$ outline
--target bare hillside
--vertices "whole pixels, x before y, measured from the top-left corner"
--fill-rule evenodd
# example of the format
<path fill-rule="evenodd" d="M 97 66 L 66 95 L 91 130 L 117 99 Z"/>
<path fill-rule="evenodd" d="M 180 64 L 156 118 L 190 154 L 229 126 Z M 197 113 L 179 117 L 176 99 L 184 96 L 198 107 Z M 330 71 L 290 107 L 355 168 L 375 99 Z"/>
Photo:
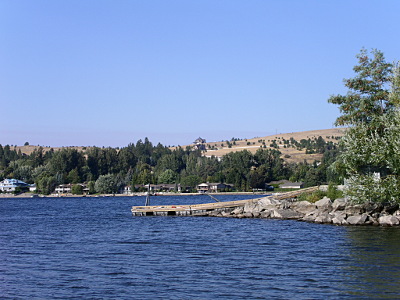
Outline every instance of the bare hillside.
<path fill-rule="evenodd" d="M 226 141 L 212 142 L 208 142 L 204 144 L 207 150 L 203 154 L 210 157 L 212 156 L 221 157 L 228 153 L 236 151 L 247 150 L 254 154 L 259 148 L 273 148 L 269 145 L 275 141 L 278 146 L 283 158 L 289 163 L 293 162 L 297 163 L 306 160 L 309 162 L 313 162 L 315 160 L 320 160 L 322 156 L 319 154 L 306 154 L 304 150 L 300 151 L 292 147 L 284 148 L 284 140 L 289 140 L 292 138 L 297 141 L 301 141 L 303 139 L 315 139 L 321 136 L 326 142 L 330 141 L 337 143 L 339 138 L 344 134 L 346 128 L 336 128 L 334 129 L 316 130 L 290 133 L 286 133 L 241 140 L 229 141 L 230 147 Z M 28 155 L 32 153 L 36 149 L 40 146 L 29 145 L 27 146 L 16 146 L 15 148 Z M 68 148 L 73 148 L 79 151 L 84 151 L 91 147 L 65 147 Z M 49 151 L 52 147 L 43 147 L 44 152 Z M 63 148 L 57 147 L 52 148 L 56 151 Z M 189 146 L 194 146 L 194 144 L 190 144 Z M 183 146 L 184 149 L 187 146 Z"/>
<path fill-rule="evenodd" d="M 230 152 L 245 150 L 255 153 L 259 148 L 272 148 L 270 145 L 275 141 L 278 146 L 283 158 L 288 162 L 301 162 L 305 160 L 312 162 L 315 160 L 320 160 L 323 155 L 317 154 L 306 154 L 304 150 L 300 151 L 294 148 L 284 148 L 284 140 L 289 140 L 292 138 L 297 141 L 301 141 L 303 139 L 315 139 L 321 136 L 326 142 L 332 141 L 332 142 L 337 143 L 340 137 L 342 137 L 345 131 L 345 128 L 336 128 L 334 129 L 316 130 L 300 132 L 286 133 L 248 139 L 233 141 L 229 141 L 230 147 L 226 141 L 218 142 L 209 142 L 205 143 L 206 150 L 204 153 L 205 156 L 212 156 L 221 157 Z M 194 147 L 194 144 L 189 145 Z"/>

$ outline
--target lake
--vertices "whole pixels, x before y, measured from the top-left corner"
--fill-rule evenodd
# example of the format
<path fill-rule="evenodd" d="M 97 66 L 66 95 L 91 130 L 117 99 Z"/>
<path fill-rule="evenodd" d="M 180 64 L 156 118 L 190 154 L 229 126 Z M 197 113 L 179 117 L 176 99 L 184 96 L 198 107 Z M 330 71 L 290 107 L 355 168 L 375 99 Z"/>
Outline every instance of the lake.
<path fill-rule="evenodd" d="M 7 299 L 290 299 L 323 299 L 400 298 L 400 228 L 364 227 L 342 227 L 283 220 L 198 217 L 132 217 L 130 210 L 132 205 L 144 205 L 145 197 L 110 197 L 106 198 L 58 198 L 0 199 L 0 298 Z M 159 196 L 151 198 L 152 204 L 186 204 L 210 202 L 208 196 Z M 257 196 L 216 196 L 224 201 L 247 199 Z"/>

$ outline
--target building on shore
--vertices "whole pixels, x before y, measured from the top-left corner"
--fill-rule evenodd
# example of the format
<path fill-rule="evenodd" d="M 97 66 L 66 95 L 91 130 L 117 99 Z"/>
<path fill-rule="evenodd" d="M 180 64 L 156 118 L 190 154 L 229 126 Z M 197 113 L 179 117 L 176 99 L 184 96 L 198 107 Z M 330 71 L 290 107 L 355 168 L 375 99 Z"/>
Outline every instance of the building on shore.
<path fill-rule="evenodd" d="M 79 184 L 61 184 L 56 187 L 54 191 L 54 193 L 59 195 L 68 194 L 72 194 L 72 187 L 75 185 L 80 185 L 82 188 L 82 193 L 85 194 L 89 194 L 89 189 L 86 184 L 82 183 L 77 183 Z"/>
<path fill-rule="evenodd" d="M 280 188 L 285 189 L 299 189 L 304 188 L 304 183 L 302 182 L 287 182 L 285 183 L 280 185 Z"/>
<path fill-rule="evenodd" d="M 197 191 L 200 193 L 212 193 L 223 192 L 234 189 L 233 188 L 233 186 L 228 184 L 220 183 L 202 183 L 197 186 Z"/>
<path fill-rule="evenodd" d="M 150 193 L 175 193 L 187 192 L 191 189 L 189 188 L 191 187 L 181 186 L 181 184 L 151 184 L 149 189 L 149 185 L 148 184 L 146 185 L 135 185 L 132 189 L 132 186 L 130 185 L 125 186 L 121 192 L 127 195 L 135 193 L 133 192 L 143 191 L 148 192 L 146 191 L 150 190 Z"/>
<path fill-rule="evenodd" d="M 8 193 L 14 192 L 18 189 L 25 190 L 29 190 L 30 185 L 20 180 L 14 179 L 4 179 L 4 180 L 0 182 L 0 191 Z"/>

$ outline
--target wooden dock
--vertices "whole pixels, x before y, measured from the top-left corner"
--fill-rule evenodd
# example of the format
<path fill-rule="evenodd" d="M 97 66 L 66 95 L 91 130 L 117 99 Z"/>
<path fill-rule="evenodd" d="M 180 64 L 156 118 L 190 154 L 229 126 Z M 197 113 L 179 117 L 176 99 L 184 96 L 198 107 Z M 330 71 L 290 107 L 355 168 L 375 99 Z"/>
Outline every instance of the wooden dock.
<path fill-rule="evenodd" d="M 209 215 L 210 212 L 228 212 L 240 207 L 244 207 L 246 204 L 256 202 L 265 197 L 260 198 L 234 201 L 219 202 L 207 203 L 203 204 L 183 205 L 168 205 L 146 206 L 133 206 L 131 210 L 134 217 L 135 216 L 200 216 Z M 318 187 L 312 187 L 299 190 L 275 195 L 266 197 L 279 200 L 294 198 L 304 193 L 310 193 L 318 189 Z"/>

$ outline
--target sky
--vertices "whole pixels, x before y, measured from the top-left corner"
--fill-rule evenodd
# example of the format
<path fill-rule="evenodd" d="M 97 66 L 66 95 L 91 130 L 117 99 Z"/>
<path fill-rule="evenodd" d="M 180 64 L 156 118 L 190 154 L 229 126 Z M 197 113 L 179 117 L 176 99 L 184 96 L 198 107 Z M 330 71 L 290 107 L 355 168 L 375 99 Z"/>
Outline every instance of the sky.
<path fill-rule="evenodd" d="M 333 128 L 339 113 L 338 107 L 327 102 L 330 95 L 347 93 L 342 80 L 354 76 L 352 68 L 357 64 L 356 56 L 363 47 L 369 50 L 376 48 L 384 52 L 387 61 L 400 60 L 399 18 L 400 0 L 200 0 L 0 0 L 0 145 L 23 145 L 26 141 L 32 145 L 53 146 L 102 146 L 122 147 L 148 137 L 153 144 L 174 145 L 187 145 L 199 137 L 212 141 L 259 137 L 281 133 Z"/>

